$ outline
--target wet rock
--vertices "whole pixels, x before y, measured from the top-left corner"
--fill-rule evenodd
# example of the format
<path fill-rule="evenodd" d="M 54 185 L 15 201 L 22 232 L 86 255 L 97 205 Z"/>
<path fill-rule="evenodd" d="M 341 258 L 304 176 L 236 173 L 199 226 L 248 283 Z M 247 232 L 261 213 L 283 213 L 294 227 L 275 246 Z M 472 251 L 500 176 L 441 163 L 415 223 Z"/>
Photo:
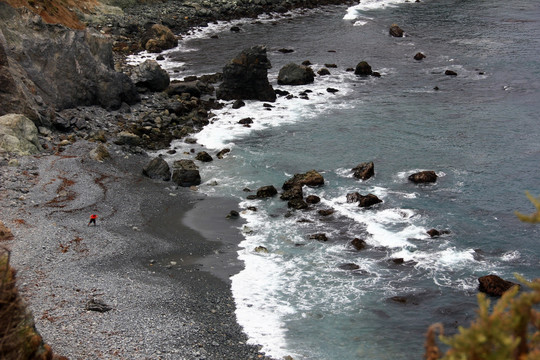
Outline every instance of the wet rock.
<path fill-rule="evenodd" d="M 104 144 L 98 144 L 98 146 L 92 150 L 90 151 L 89 156 L 93 159 L 97 161 L 102 162 L 107 159 L 111 158 L 111 156 L 107 148 Z"/>
<path fill-rule="evenodd" d="M 456 76 L 458 75 L 457 72 L 456 72 L 452 70 L 446 70 L 445 73 L 445 75 L 450 76 Z"/>
<path fill-rule="evenodd" d="M 354 72 L 356 74 L 354 75 L 364 76 L 368 76 L 373 74 L 373 72 L 371 67 L 366 61 L 362 61 L 357 64 L 357 65 Z"/>
<path fill-rule="evenodd" d="M 505 280 L 496 275 L 489 275 L 478 278 L 479 284 L 479 291 L 480 291 L 492 296 L 501 296 L 508 290 L 514 286 L 519 286 L 518 284 Z"/>
<path fill-rule="evenodd" d="M 352 203 L 361 201 L 360 200 L 362 195 L 357 192 L 352 192 L 354 193 L 348 193 L 346 196 L 347 203 Z"/>
<path fill-rule="evenodd" d="M 384 202 L 375 195 L 370 193 L 371 194 L 365 195 L 366 196 L 361 195 L 359 201 L 359 207 L 369 207 L 379 203 L 380 203 Z"/>
<path fill-rule="evenodd" d="M 36 154 L 43 150 L 38 137 L 38 130 L 35 124 L 25 116 L 20 114 L 8 114 L 0 117 L 0 148 L 9 153 L 24 155 Z"/>
<path fill-rule="evenodd" d="M 178 45 L 178 41 L 176 37 L 171 30 L 167 27 L 163 25 L 159 24 L 154 24 L 146 31 L 141 40 L 141 47 L 149 52 L 154 53 L 158 53 L 164 50 L 170 49 L 175 47 Z"/>
<path fill-rule="evenodd" d="M 348 271 L 352 271 L 360 269 L 360 266 L 354 263 L 343 263 L 345 264 L 340 264 L 338 267 L 339 269 Z"/>
<path fill-rule="evenodd" d="M 114 141 L 115 144 L 120 145 L 136 146 L 140 145 L 141 141 L 141 138 L 135 134 L 125 131 L 123 131 L 118 134 L 116 139 Z"/>
<path fill-rule="evenodd" d="M 278 50 L 278 51 L 282 53 L 291 53 L 295 51 L 292 49 L 283 48 Z"/>
<path fill-rule="evenodd" d="M 351 245 L 357 250 L 359 251 L 364 249 L 367 247 L 367 243 L 363 240 L 358 238 L 356 238 L 351 241 Z"/>
<path fill-rule="evenodd" d="M 414 55 L 414 59 L 418 61 L 422 60 L 427 57 L 423 54 L 424 53 L 419 52 Z"/>
<path fill-rule="evenodd" d="M 324 185 L 324 179 L 322 175 L 315 170 L 311 170 L 307 172 L 302 174 L 295 174 L 292 178 L 288 180 L 283 184 L 282 189 L 286 190 L 290 189 L 295 186 L 304 186 L 304 185 L 313 187 L 318 186 Z"/>
<path fill-rule="evenodd" d="M 239 99 L 240 100 L 237 100 L 233 103 L 232 108 L 234 109 L 238 109 L 246 105 L 245 102 Z"/>
<path fill-rule="evenodd" d="M 266 198 L 275 196 L 278 193 L 276 188 L 272 185 L 267 185 L 269 186 L 264 186 L 257 189 L 256 197 L 259 198 Z"/>
<path fill-rule="evenodd" d="M 352 169 L 353 173 L 353 176 L 358 179 L 364 180 L 364 181 L 374 176 L 374 163 L 372 162 L 365 162 L 358 165 Z"/>
<path fill-rule="evenodd" d="M 415 173 L 409 176 L 408 179 L 413 182 L 417 184 L 422 183 L 433 183 L 437 181 L 437 176 L 435 172 L 433 171 L 424 171 L 416 173 Z"/>
<path fill-rule="evenodd" d="M 168 163 L 162 158 L 158 156 L 151 160 L 144 166 L 142 171 L 143 175 L 144 175 L 153 179 L 160 179 L 164 181 L 169 181 L 171 177 L 170 173 L 170 169 Z"/>
<path fill-rule="evenodd" d="M 229 100 L 234 100 L 241 99 L 246 100 L 275 101 L 276 95 L 274 90 L 268 81 L 267 72 L 270 67 L 271 69 L 271 64 L 266 55 L 266 48 L 263 46 L 255 46 L 244 50 L 228 63 L 223 70 L 223 82 L 217 90 L 216 95 L 218 99 Z"/>
<path fill-rule="evenodd" d="M 216 154 L 216 157 L 219 159 L 223 159 L 227 153 L 229 153 L 231 150 L 227 148 L 223 149 Z"/>
<path fill-rule="evenodd" d="M 327 88 L 326 91 L 333 94 L 339 92 L 339 90 L 334 88 Z"/>
<path fill-rule="evenodd" d="M 391 259 L 391 262 L 397 265 L 405 264 L 404 263 L 404 259 L 402 258 L 395 258 Z"/>
<path fill-rule="evenodd" d="M 303 210 L 308 208 L 308 204 L 302 199 L 300 198 L 296 198 L 289 201 L 288 202 L 288 207 L 293 209 L 296 210 Z"/>
<path fill-rule="evenodd" d="M 289 189 L 284 191 L 280 197 L 283 200 L 287 200 L 285 201 L 296 199 L 302 199 L 303 197 L 303 193 L 302 186 L 301 186 L 296 185 Z"/>
<path fill-rule="evenodd" d="M 199 80 L 195 80 L 193 81 L 173 81 L 166 90 L 166 93 L 170 96 L 188 94 L 192 97 L 199 98 L 204 94 L 211 94 L 214 90 L 213 86 L 209 85 L 209 84 Z"/>
<path fill-rule="evenodd" d="M 310 195 L 306 197 L 305 201 L 309 204 L 316 204 L 320 202 L 321 201 L 320 197 L 319 197 L 315 195 Z"/>
<path fill-rule="evenodd" d="M 178 185 L 184 187 L 189 187 L 201 184 L 201 179 L 200 174 L 198 168 L 192 160 L 183 159 L 174 162 L 173 167 L 173 171 L 172 180 Z"/>
<path fill-rule="evenodd" d="M 324 76 L 331 75 L 330 71 L 326 68 L 322 68 L 316 72 L 320 76 Z"/>
<path fill-rule="evenodd" d="M 402 37 L 404 36 L 404 32 L 397 24 L 393 24 L 390 26 L 389 33 L 390 35 L 394 37 Z"/>
<path fill-rule="evenodd" d="M 231 219 L 236 219 L 240 217 L 240 216 L 239 212 L 235 210 L 231 210 L 227 216 L 226 217 L 226 218 Z"/>
<path fill-rule="evenodd" d="M 281 68 L 278 75 L 278 85 L 304 85 L 309 84 L 314 82 L 315 75 L 313 71 L 310 67 L 302 65 L 298 65 L 293 63 L 289 63 Z"/>
<path fill-rule="evenodd" d="M 238 121 L 239 124 L 246 125 L 252 124 L 253 122 L 252 118 L 248 117 L 246 118 L 244 118 Z"/>
<path fill-rule="evenodd" d="M 209 162 L 213 161 L 213 159 L 211 155 L 209 155 L 206 151 L 202 151 L 198 153 L 197 154 L 195 158 L 195 159 L 202 162 Z"/>
<path fill-rule="evenodd" d="M 328 241 L 326 234 L 322 233 L 318 233 L 310 235 L 309 234 L 309 239 L 312 240 L 316 240 L 321 242 L 325 242 Z"/>
<path fill-rule="evenodd" d="M 147 60 L 133 68 L 130 78 L 137 87 L 156 92 L 163 91 L 169 86 L 170 78 L 167 72 L 163 69 L 161 67 L 157 61 L 153 60 Z"/>
<path fill-rule="evenodd" d="M 266 247 L 262 246 L 257 246 L 254 250 L 255 252 L 260 253 L 269 253 L 268 249 Z"/>
<path fill-rule="evenodd" d="M 318 214 L 322 216 L 327 216 L 331 215 L 336 211 L 333 209 L 322 209 L 318 211 Z"/>

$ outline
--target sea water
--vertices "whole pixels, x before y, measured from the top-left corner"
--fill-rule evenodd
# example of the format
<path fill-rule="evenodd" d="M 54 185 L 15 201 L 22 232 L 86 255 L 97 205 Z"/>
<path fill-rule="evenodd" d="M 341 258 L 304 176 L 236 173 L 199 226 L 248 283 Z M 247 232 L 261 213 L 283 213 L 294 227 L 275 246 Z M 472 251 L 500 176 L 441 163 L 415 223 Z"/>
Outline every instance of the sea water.
<path fill-rule="evenodd" d="M 166 52 L 162 64 L 174 78 L 219 72 L 227 62 L 245 48 L 264 43 L 273 66 L 268 75 L 274 88 L 289 91 L 295 98 L 279 97 L 270 109 L 255 101 L 246 101 L 246 106 L 234 111 L 229 102 L 196 137 L 197 149 L 215 153 L 224 148 L 232 149 L 227 158 L 200 165 L 203 181 L 199 190 L 211 195 L 238 197 L 242 209 L 257 207 L 240 213 L 247 223 L 237 230 L 244 236 L 237 253 L 246 268 L 232 277 L 232 290 L 237 304 L 237 317 L 252 343 L 262 345 L 265 352 L 278 359 L 289 354 L 296 359 L 421 359 L 427 326 L 440 321 L 450 335 L 474 319 L 479 276 L 495 274 L 512 281 L 516 272 L 531 280 L 540 277 L 540 226 L 520 223 L 513 211 L 534 212 L 524 191 L 540 196 L 540 25 L 540 3 L 535 0 L 508 1 L 504 0 L 476 1 L 453 0 L 412 2 L 366 0 L 353 7 L 335 6 L 309 11 L 235 22 L 243 29 L 238 33 L 229 32 L 230 23 L 217 23 L 191 32 L 176 49 Z M 279 188 L 290 176 L 315 169 L 325 177 L 325 185 L 317 188 L 304 187 L 304 195 L 315 194 L 323 200 L 308 210 L 291 211 L 279 197 L 263 200 L 246 200 L 245 187 L 254 190 L 267 184 Z M 310 60 L 315 71 L 331 63 L 330 76 L 317 76 L 313 84 L 302 86 L 277 86 L 277 73 L 284 64 Z M 377 195 L 383 202 L 366 210 L 346 201 L 347 192 Z M 367 160 L 375 163 L 375 176 L 365 182 L 353 178 L 351 168 Z M 420 170 L 433 170 L 439 175 L 436 184 L 414 185 L 406 177 Z M 382 77 L 359 77 L 347 70 L 366 60 Z M 388 30 L 394 22 L 405 30 L 404 38 L 389 37 Z M 355 238 L 365 239 L 368 248 L 357 252 L 350 243 Z M 325 233 L 329 240 L 323 243 L 308 238 L 314 233 Z M 432 228 L 449 232 L 433 239 L 426 232 Z M 248 128 L 236 122 L 248 116 L 255 122 Z M 319 209 L 335 209 L 331 216 L 319 216 Z M 172 146 L 182 150 L 193 146 L 177 142 Z M 412 58 L 419 51 L 427 56 L 419 62 Z M 268 248 L 268 253 L 255 252 L 257 246 Z M 357 270 L 346 270 L 346 264 L 356 264 Z M 446 70 L 456 71 L 457 76 L 444 75 Z M 307 89 L 308 100 L 298 96 Z M 286 54 L 278 50 L 283 48 L 295 50 Z"/>

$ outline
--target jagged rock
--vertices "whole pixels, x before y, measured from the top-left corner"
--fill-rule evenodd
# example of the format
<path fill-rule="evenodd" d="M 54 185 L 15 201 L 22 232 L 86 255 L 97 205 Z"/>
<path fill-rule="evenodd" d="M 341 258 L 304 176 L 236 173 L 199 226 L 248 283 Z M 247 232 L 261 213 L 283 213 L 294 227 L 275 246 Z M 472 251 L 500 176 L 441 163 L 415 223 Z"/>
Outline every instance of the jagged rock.
<path fill-rule="evenodd" d="M 9 153 L 12 153 L 20 155 L 28 155 L 37 153 L 43 151 L 38 138 L 38 130 L 35 124 L 25 116 L 20 114 L 8 114 L 0 117 L 0 148 Z"/>
<path fill-rule="evenodd" d="M 404 32 L 397 24 L 393 24 L 390 26 L 389 33 L 390 35 L 394 37 L 402 37 L 404 36 Z"/>
<path fill-rule="evenodd" d="M 359 251 L 364 249 L 365 247 L 366 249 L 367 244 L 364 240 L 357 238 L 356 238 L 351 241 L 351 245 L 357 250 Z"/>
<path fill-rule="evenodd" d="M 295 186 L 311 186 L 311 187 L 324 185 L 324 179 L 322 175 L 315 170 L 311 170 L 303 174 L 296 174 L 290 179 L 285 182 L 282 187 L 283 190 L 288 190 Z"/>
<path fill-rule="evenodd" d="M 354 168 L 352 169 L 353 173 L 353 176 L 358 179 L 365 180 L 366 180 L 374 176 L 374 163 L 372 162 L 365 162 L 358 165 Z"/>
<path fill-rule="evenodd" d="M 283 85 L 303 85 L 308 84 L 314 82 L 315 75 L 313 71 L 310 67 L 302 65 L 298 65 L 293 63 L 289 63 L 281 68 L 278 75 L 278 84 Z"/>
<path fill-rule="evenodd" d="M 424 53 L 419 52 L 414 55 L 414 59 L 418 61 L 422 60 L 427 57 L 423 54 Z"/>
<path fill-rule="evenodd" d="M 435 172 L 433 171 L 424 171 L 416 173 L 415 173 L 409 176 L 408 179 L 413 182 L 417 184 L 420 183 L 433 183 L 437 181 L 437 176 Z"/>
<path fill-rule="evenodd" d="M 479 284 L 479 291 L 480 291 L 492 296 L 502 296 L 504 292 L 505 292 L 514 286 L 519 286 L 518 284 L 505 280 L 496 275 L 489 275 L 478 278 Z"/>
<path fill-rule="evenodd" d="M 0 241 L 11 240 L 13 237 L 13 235 L 10 229 L 6 227 L 2 221 L 0 221 Z"/>
<path fill-rule="evenodd" d="M 218 99 L 229 100 L 234 100 L 241 99 L 267 101 L 273 102 L 277 98 L 274 90 L 268 81 L 267 72 L 270 67 L 271 69 L 271 64 L 266 55 L 266 48 L 263 46 L 255 46 L 244 50 L 227 64 L 223 70 L 223 82 L 217 90 L 216 95 Z"/>
<path fill-rule="evenodd" d="M 324 242 L 328 241 L 326 234 L 322 233 L 318 233 L 310 235 L 309 234 L 309 239 L 311 240 L 315 240 L 319 241 Z"/>
<path fill-rule="evenodd" d="M 288 202 L 288 208 L 291 208 L 297 210 L 301 210 L 306 209 L 308 208 L 308 204 L 301 198 L 295 198 L 289 201 Z"/>
<path fill-rule="evenodd" d="M 102 144 L 98 144 L 97 148 L 92 149 L 89 154 L 91 158 L 97 161 L 102 162 L 107 159 L 111 158 L 111 156 L 106 146 Z"/>
<path fill-rule="evenodd" d="M 213 158 L 206 152 L 204 151 L 198 152 L 195 159 L 198 160 L 202 162 L 209 162 L 213 161 Z"/>
<path fill-rule="evenodd" d="M 153 60 L 147 60 L 133 68 L 130 78 L 137 87 L 147 89 L 151 91 L 157 92 L 165 90 L 169 86 L 170 78 L 168 74 L 165 70 L 161 68 L 157 61 Z"/>
<path fill-rule="evenodd" d="M 305 201 L 309 204 L 316 204 L 320 202 L 321 201 L 320 197 L 319 197 L 315 195 L 310 195 L 306 197 Z"/>
<path fill-rule="evenodd" d="M 170 172 L 170 168 L 167 162 L 162 158 L 158 156 L 151 160 L 144 166 L 142 171 L 143 175 L 144 175 L 153 179 L 160 179 L 164 181 L 169 181 L 171 177 Z"/>
<path fill-rule="evenodd" d="M 149 28 L 143 36 L 141 40 L 141 47 L 149 52 L 154 53 L 158 53 L 164 50 L 170 49 L 175 47 L 178 45 L 178 41 L 176 37 L 171 30 L 167 27 L 163 25 L 159 24 L 154 24 Z"/>
<path fill-rule="evenodd" d="M 117 137 L 114 142 L 115 144 L 119 145 L 138 146 L 141 142 L 141 138 L 135 134 L 125 131 L 121 131 L 117 136 Z"/>
<path fill-rule="evenodd" d="M 269 186 L 265 186 L 261 187 L 257 190 L 256 197 L 259 198 L 266 198 L 275 196 L 277 193 L 277 189 L 272 185 L 267 185 Z"/>
<path fill-rule="evenodd" d="M 189 187 L 201 184 L 201 179 L 200 174 L 198 168 L 192 160 L 183 159 L 174 162 L 173 167 L 173 171 L 172 180 L 178 185 L 184 187 Z"/>
<path fill-rule="evenodd" d="M 279 197 L 283 200 L 303 199 L 303 193 L 302 186 L 293 186 L 293 187 L 283 192 L 281 196 Z"/>
<path fill-rule="evenodd" d="M 381 198 L 380 200 L 376 195 L 370 193 L 370 194 L 363 196 L 361 195 L 360 199 L 359 200 L 359 207 L 369 207 L 371 206 L 382 202 Z"/>

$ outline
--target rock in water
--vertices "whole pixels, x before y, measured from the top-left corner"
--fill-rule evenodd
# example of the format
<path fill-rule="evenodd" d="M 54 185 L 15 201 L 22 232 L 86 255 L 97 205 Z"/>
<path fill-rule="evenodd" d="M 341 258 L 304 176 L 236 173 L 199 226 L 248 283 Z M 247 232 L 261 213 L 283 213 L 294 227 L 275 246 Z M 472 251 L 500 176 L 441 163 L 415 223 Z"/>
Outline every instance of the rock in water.
<path fill-rule="evenodd" d="M 201 184 L 201 179 L 198 168 L 192 160 L 183 159 L 174 162 L 173 167 L 173 171 L 172 180 L 180 186 L 184 187 L 188 187 Z"/>
<path fill-rule="evenodd" d="M 269 186 L 265 186 L 261 187 L 257 190 L 256 197 L 259 198 L 266 198 L 275 196 L 277 193 L 277 189 L 272 185 L 267 185 Z"/>
<path fill-rule="evenodd" d="M 288 190 L 296 186 L 311 186 L 311 187 L 324 185 L 324 179 L 322 175 L 315 170 L 311 170 L 303 174 L 296 174 L 290 179 L 285 182 L 282 187 L 283 190 Z"/>
<path fill-rule="evenodd" d="M 355 75 L 366 76 L 372 75 L 373 73 L 371 66 L 365 61 L 362 61 L 358 63 L 355 69 Z"/>
<path fill-rule="evenodd" d="M 370 178 L 374 175 L 374 163 L 372 162 L 365 162 L 358 165 L 354 168 L 351 170 L 354 172 L 353 175 L 356 179 L 366 180 Z"/>
<path fill-rule="evenodd" d="M 392 24 L 389 30 L 389 34 L 394 37 L 403 37 L 404 35 L 404 31 L 396 24 Z"/>
<path fill-rule="evenodd" d="M 147 89 L 151 91 L 157 92 L 165 90 L 169 86 L 170 78 L 168 74 L 165 70 L 161 68 L 157 61 L 153 60 L 147 60 L 134 68 L 130 77 L 134 84 L 138 87 Z"/>
<path fill-rule="evenodd" d="M 38 129 L 32 121 L 23 115 L 19 114 L 8 114 L 0 117 L 0 148 L 10 153 L 21 155 L 28 155 L 37 153 L 42 150 L 38 137 Z"/>
<path fill-rule="evenodd" d="M 313 71 L 310 67 L 302 65 L 298 65 L 293 63 L 289 63 L 280 69 L 278 76 L 278 84 L 283 85 L 303 85 L 313 83 L 315 76 Z"/>
<path fill-rule="evenodd" d="M 408 179 L 413 182 L 418 184 L 419 183 L 432 183 L 436 182 L 437 178 L 436 172 L 432 171 L 423 171 L 421 172 L 415 173 L 409 176 Z"/>
<path fill-rule="evenodd" d="M 153 179 L 160 179 L 165 181 L 169 181 L 171 177 L 170 173 L 170 169 L 168 164 L 162 157 L 156 157 L 153 159 L 143 167 L 142 174 Z"/>
<path fill-rule="evenodd" d="M 519 286 L 518 284 L 505 280 L 496 275 L 489 275 L 478 278 L 479 284 L 479 291 L 480 291 L 492 296 L 502 296 L 504 292 L 505 292 L 514 286 Z"/>
<path fill-rule="evenodd" d="M 236 100 L 238 99 L 268 101 L 272 102 L 276 100 L 276 93 L 268 81 L 267 72 L 270 67 L 271 69 L 271 64 L 267 57 L 265 47 L 259 45 L 244 50 L 236 57 L 229 62 L 223 69 L 223 82 L 217 90 L 216 95 L 219 99 L 228 100 Z"/>

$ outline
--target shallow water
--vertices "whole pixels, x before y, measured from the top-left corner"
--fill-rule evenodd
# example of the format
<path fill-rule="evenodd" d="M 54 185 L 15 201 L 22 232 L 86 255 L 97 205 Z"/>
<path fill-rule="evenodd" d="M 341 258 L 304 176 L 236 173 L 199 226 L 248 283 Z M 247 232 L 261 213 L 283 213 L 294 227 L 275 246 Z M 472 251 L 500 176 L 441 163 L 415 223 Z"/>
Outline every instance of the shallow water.
<path fill-rule="evenodd" d="M 230 146 L 233 152 L 226 159 L 202 166 L 202 179 L 218 181 L 218 186 L 201 186 L 202 191 L 219 196 L 246 197 L 242 189 L 272 184 L 278 187 L 293 174 L 317 168 L 327 180 L 323 188 L 304 188 L 305 194 L 317 194 L 323 201 L 312 210 L 288 213 L 286 203 L 278 199 L 244 201 L 241 206 L 256 206 L 259 211 L 245 211 L 242 215 L 247 222 L 239 256 L 246 268 L 231 279 L 238 319 L 253 343 L 263 344 L 263 350 L 277 358 L 290 354 L 296 359 L 419 359 L 423 353 L 424 334 L 431 323 L 442 322 L 449 333 L 474 319 L 478 276 L 494 273 L 511 280 L 516 272 L 530 279 L 539 277 L 539 227 L 518 222 L 513 211 L 530 212 L 534 209 L 524 195 L 526 189 L 539 196 L 540 129 L 538 125 L 540 77 L 540 26 L 540 7 L 537 1 L 452 1 L 415 3 L 367 1 L 357 8 L 331 7 L 285 18 L 242 22 L 242 33 L 229 33 L 229 24 L 215 24 L 185 38 L 179 50 L 167 52 L 165 65 L 174 77 L 218 72 L 229 59 L 248 46 L 266 44 L 273 67 L 268 74 L 275 87 L 297 94 L 310 88 L 309 100 L 279 98 L 270 112 L 255 101 L 238 110 L 224 109 L 217 111 L 215 121 L 196 136 L 199 142 L 212 152 Z M 318 77 L 313 85 L 294 87 L 276 86 L 277 73 L 283 64 L 311 60 L 315 71 L 329 62 L 338 65 L 328 77 Z M 346 203 L 345 194 L 355 191 L 377 194 L 384 202 L 367 210 Z M 407 175 L 420 170 L 435 170 L 440 177 L 435 185 L 417 186 L 407 181 Z M 351 168 L 364 161 L 374 161 L 376 177 L 364 182 L 352 178 Z M 366 59 L 382 78 L 360 78 L 345 69 Z M 388 37 L 388 27 L 395 22 L 407 32 L 405 38 Z M 365 239 L 369 247 L 359 253 L 348 244 L 355 237 Z M 330 238 L 326 244 L 307 239 L 309 234 L 324 232 Z M 450 233 L 433 239 L 425 232 L 433 227 Z M 235 122 L 250 115 L 255 121 L 251 128 L 242 127 Z M 318 216 L 317 209 L 333 208 L 337 211 L 329 217 Z M 343 270 L 338 266 L 351 262 L 359 266 L 358 271 Z M 413 55 L 421 50 L 427 57 L 421 61 L 413 61 Z M 254 252 L 256 245 L 270 249 L 268 255 Z M 457 71 L 457 77 L 443 75 L 446 69 Z M 281 47 L 295 50 L 287 55 L 278 52 Z M 329 86 L 341 90 L 333 95 L 325 91 Z M 403 258 L 404 264 L 394 264 L 394 258 Z M 391 299 L 396 296 L 407 299 L 405 303 Z"/>

